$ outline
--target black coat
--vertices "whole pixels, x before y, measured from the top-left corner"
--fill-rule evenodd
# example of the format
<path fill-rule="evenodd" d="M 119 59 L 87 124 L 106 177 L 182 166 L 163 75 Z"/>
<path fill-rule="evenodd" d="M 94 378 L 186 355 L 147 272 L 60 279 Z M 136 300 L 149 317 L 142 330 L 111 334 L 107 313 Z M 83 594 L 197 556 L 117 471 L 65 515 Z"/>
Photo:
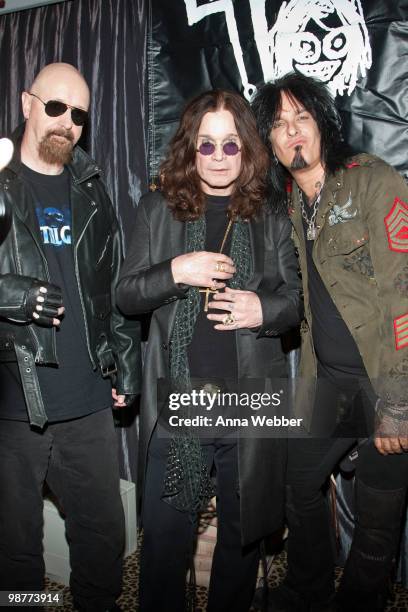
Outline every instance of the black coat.
<path fill-rule="evenodd" d="M 142 489 L 149 441 L 161 406 L 157 406 L 157 378 L 169 379 L 169 343 L 178 300 L 186 298 L 186 290 L 174 283 L 171 268 L 171 259 L 186 252 L 185 235 L 186 224 L 175 220 L 162 195 L 157 191 L 142 198 L 137 211 L 134 231 L 126 259 L 121 272 L 117 292 L 118 305 L 126 315 L 153 312 L 146 355 L 142 395 L 140 438 L 140 492 Z M 261 300 L 263 315 L 263 327 L 258 330 L 241 329 L 229 332 L 236 335 L 239 378 L 267 378 L 286 375 L 286 365 L 279 335 L 299 324 L 302 311 L 297 261 L 290 236 L 291 228 L 289 220 L 265 213 L 259 220 L 250 222 L 250 235 L 253 263 L 253 274 L 244 289 L 255 291 Z M 238 440 L 242 537 L 243 545 L 252 542 L 272 532 L 280 526 L 283 516 L 285 459 L 286 444 L 284 440 L 247 438 Z"/>

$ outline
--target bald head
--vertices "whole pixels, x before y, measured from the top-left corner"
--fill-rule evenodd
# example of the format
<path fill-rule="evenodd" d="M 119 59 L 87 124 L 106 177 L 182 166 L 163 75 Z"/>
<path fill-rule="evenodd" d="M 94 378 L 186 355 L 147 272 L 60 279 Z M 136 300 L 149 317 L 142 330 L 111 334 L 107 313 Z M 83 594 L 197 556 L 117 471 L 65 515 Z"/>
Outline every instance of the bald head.
<path fill-rule="evenodd" d="M 24 116 L 26 120 L 25 131 L 22 143 L 21 154 L 22 161 L 31 168 L 40 172 L 53 174 L 61 172 L 64 165 L 70 162 L 73 148 L 82 134 L 82 122 L 78 126 L 72 119 L 72 108 L 88 110 L 90 98 L 89 88 L 84 78 L 74 66 L 64 63 L 52 63 L 42 69 L 35 79 L 30 89 L 22 93 L 22 103 Z M 56 114 L 46 104 L 52 101 L 63 103 L 61 112 Z M 78 112 L 73 116 L 77 120 Z"/>
<path fill-rule="evenodd" d="M 40 97 L 46 100 L 53 98 L 56 99 L 52 92 L 60 88 L 71 91 L 72 94 L 82 98 L 82 106 L 71 104 L 87 110 L 89 103 L 89 88 L 84 78 L 78 70 L 72 65 L 65 63 L 53 63 L 46 66 L 39 72 L 32 85 L 30 91 L 36 94 Z M 64 99 L 63 101 L 68 103 L 68 100 Z"/>

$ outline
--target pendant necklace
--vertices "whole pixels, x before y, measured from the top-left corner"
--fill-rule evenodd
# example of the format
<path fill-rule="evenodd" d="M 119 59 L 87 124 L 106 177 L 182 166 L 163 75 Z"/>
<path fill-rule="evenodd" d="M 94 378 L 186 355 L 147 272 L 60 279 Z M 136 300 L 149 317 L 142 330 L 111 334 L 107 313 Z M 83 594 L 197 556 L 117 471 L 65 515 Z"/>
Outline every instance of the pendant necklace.
<path fill-rule="evenodd" d="M 311 241 L 315 240 L 317 234 L 317 230 L 315 222 L 321 197 L 324 184 L 324 176 L 319 190 L 314 199 L 313 203 L 310 207 L 305 201 L 305 197 L 298 185 L 298 191 L 302 217 L 306 223 L 307 228 L 306 231 L 306 238 Z M 311 208 L 312 206 L 312 212 L 310 218 L 307 211 L 307 210 Z"/>

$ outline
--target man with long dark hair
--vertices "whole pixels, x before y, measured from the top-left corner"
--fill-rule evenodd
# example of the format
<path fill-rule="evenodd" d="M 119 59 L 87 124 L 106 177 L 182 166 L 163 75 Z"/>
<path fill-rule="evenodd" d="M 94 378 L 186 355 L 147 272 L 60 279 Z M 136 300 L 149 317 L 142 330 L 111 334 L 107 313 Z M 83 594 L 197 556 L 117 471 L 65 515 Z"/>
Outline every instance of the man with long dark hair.
<path fill-rule="evenodd" d="M 270 182 L 271 198 L 282 207 L 288 206 L 302 271 L 306 319 L 302 325 L 301 375 L 297 409 L 302 410 L 310 432 L 306 439 L 290 439 L 287 477 L 288 573 L 284 583 L 269 595 L 269 610 L 331 610 L 334 591 L 334 562 L 331 532 L 323 489 L 332 470 L 357 438 L 368 438 L 359 449 L 356 473 L 356 502 L 354 538 L 343 576 L 338 600 L 341 610 L 375 611 L 384 610 L 387 595 L 387 585 L 396 551 L 408 480 L 407 391 L 408 340 L 407 239 L 408 188 L 399 174 L 379 158 L 365 154 L 352 156 L 342 138 L 340 119 L 326 86 L 317 80 L 293 73 L 261 88 L 253 103 L 261 135 L 271 154 Z"/>
<path fill-rule="evenodd" d="M 145 196 L 138 206 L 134 233 L 118 287 L 118 304 L 126 314 L 152 312 L 142 393 L 140 458 L 143 538 L 139 594 L 141 612 L 184 612 L 186 575 L 192 553 L 198 513 L 206 508 L 212 493 L 210 474 L 215 467 L 218 528 L 209 589 L 208 611 L 215 612 L 247 612 L 250 607 L 257 573 L 259 557 L 257 541 L 280 526 L 282 518 L 283 484 L 285 445 L 283 440 L 252 437 L 227 437 L 224 428 L 210 427 L 202 439 L 186 426 L 182 435 L 165 435 L 165 418 L 159 415 L 167 403 L 168 393 L 161 400 L 157 392 L 157 379 L 169 379 L 171 393 L 222 389 L 241 378 L 263 379 L 286 377 L 286 366 L 279 336 L 300 320 L 301 306 L 296 259 L 290 237 L 290 221 L 265 210 L 265 178 L 270 159 L 257 133 L 255 119 L 246 101 L 234 92 L 209 91 L 189 102 L 160 171 L 162 190 Z M 210 421 L 214 414 L 201 406 L 195 414 L 206 414 Z M 226 414 L 221 405 L 216 413 Z"/>

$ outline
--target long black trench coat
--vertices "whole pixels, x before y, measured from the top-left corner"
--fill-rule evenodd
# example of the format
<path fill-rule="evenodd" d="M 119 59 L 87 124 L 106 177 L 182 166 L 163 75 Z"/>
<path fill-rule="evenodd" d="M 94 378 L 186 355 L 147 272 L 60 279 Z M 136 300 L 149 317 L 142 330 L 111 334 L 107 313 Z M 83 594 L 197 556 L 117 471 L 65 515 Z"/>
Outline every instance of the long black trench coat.
<path fill-rule="evenodd" d="M 149 442 L 161 408 L 157 401 L 157 378 L 169 379 L 169 343 L 178 302 L 186 297 L 186 289 L 174 283 L 171 270 L 171 259 L 186 252 L 185 223 L 175 220 L 161 193 L 156 191 L 143 197 L 138 206 L 133 234 L 117 287 L 117 302 L 124 314 L 133 315 L 152 312 L 152 316 L 145 360 L 141 407 L 138 490 L 142 492 Z M 286 376 L 286 365 L 279 335 L 299 324 L 302 313 L 297 261 L 291 238 L 291 227 L 288 219 L 265 212 L 259 219 L 250 222 L 250 236 L 253 266 L 253 274 L 244 289 L 256 292 L 262 302 L 263 326 L 258 330 L 242 329 L 225 333 L 234 333 L 236 337 L 239 378 L 267 378 Z M 238 445 L 242 542 L 244 546 L 273 532 L 282 524 L 284 509 L 284 484 L 286 460 L 286 440 L 248 437 L 239 439 Z"/>

